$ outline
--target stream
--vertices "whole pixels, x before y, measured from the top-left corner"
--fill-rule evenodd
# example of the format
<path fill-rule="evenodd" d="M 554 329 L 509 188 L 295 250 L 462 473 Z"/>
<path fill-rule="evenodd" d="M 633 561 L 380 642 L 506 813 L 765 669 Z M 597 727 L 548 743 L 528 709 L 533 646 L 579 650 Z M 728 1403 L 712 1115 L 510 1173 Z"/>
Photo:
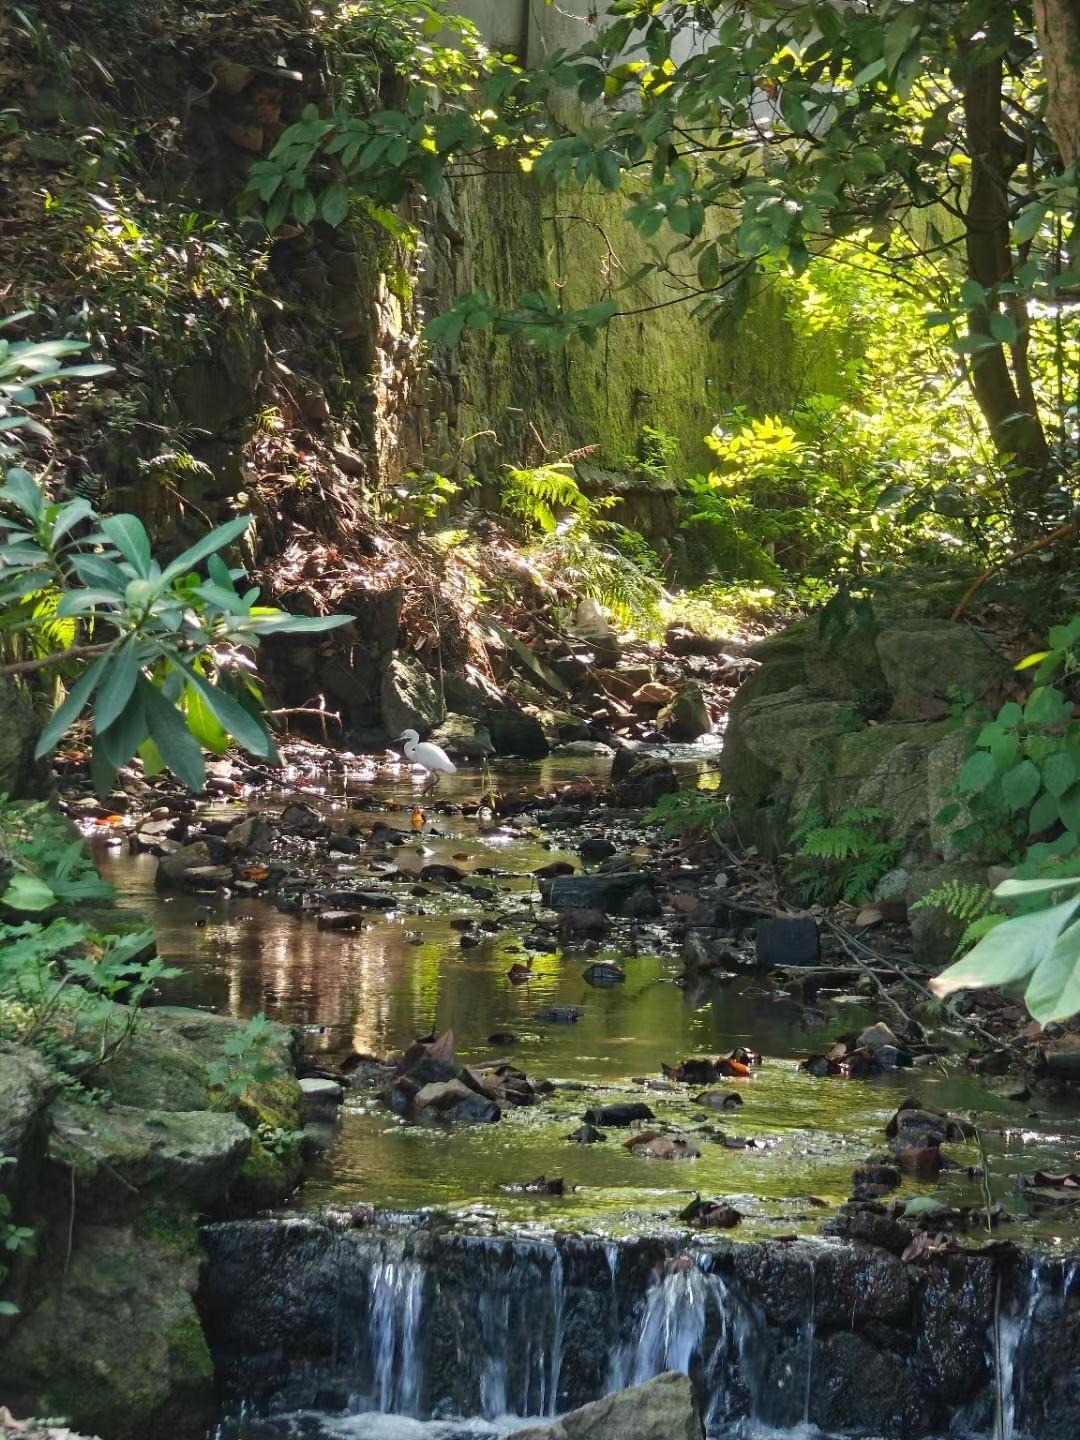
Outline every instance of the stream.
<path fill-rule="evenodd" d="M 161 956 L 184 971 L 164 998 L 244 1017 L 260 1012 L 304 1030 L 307 1051 L 335 1063 L 351 1051 L 382 1056 L 403 1050 L 417 1035 L 453 1029 L 465 1063 L 505 1059 L 556 1088 L 541 1104 L 506 1111 L 500 1123 L 453 1128 L 407 1124 L 363 1092 L 351 1093 L 286 1221 L 211 1226 L 216 1311 L 242 1305 L 253 1280 L 275 1294 L 279 1314 L 304 1306 L 313 1270 L 335 1291 L 333 1362 L 305 1360 L 306 1331 L 285 1358 L 277 1351 L 260 1390 L 249 1352 L 238 1358 L 233 1400 L 246 1402 L 223 1436 L 287 1435 L 375 1440 L 458 1440 L 514 1428 L 503 1416 L 548 1415 L 673 1367 L 692 1373 L 703 1388 L 711 1434 L 728 1433 L 728 1420 L 788 1428 L 809 1422 L 808 1386 L 814 1365 L 816 1270 L 831 1248 L 821 1231 L 852 1190 L 852 1170 L 882 1146 L 884 1125 L 908 1094 L 978 1123 L 982 1142 L 948 1146 L 962 1166 L 987 1166 L 985 1181 L 959 1168 L 932 1186 L 906 1178 L 900 1197 L 928 1194 L 969 1206 L 1001 1200 L 1014 1219 L 994 1232 L 1044 1253 L 1048 1279 L 1019 1278 L 995 1301 L 994 1326 L 1012 1326 L 1011 1367 L 1044 1294 L 1071 1302 L 1076 1289 L 1068 1253 L 1076 1231 L 1061 1211 L 1032 1215 L 1014 1190 L 1018 1173 L 1078 1168 L 1080 1118 L 1007 1101 L 960 1067 L 940 1063 L 863 1079 L 816 1078 L 798 1069 L 805 1056 L 883 1017 L 853 994 L 819 998 L 812 1013 L 796 997 L 776 998 L 755 975 L 699 989 L 681 988 L 682 960 L 650 925 L 591 956 L 535 953 L 529 982 L 512 986 L 506 971 L 524 958 L 520 925 L 502 927 L 465 951 L 452 920 L 539 906 L 534 869 L 574 857 L 574 836 L 538 830 L 530 817 L 509 831 L 429 808 L 426 830 L 392 852 L 398 868 L 452 862 L 495 892 L 480 901 L 455 888 L 399 886 L 400 904 L 367 914 L 362 930 L 336 934 L 258 899 L 158 893 L 154 857 L 99 847 L 101 874 L 156 927 Z M 749 1282 L 727 1275 L 727 1250 L 702 1249 L 690 1269 L 670 1269 L 686 1229 L 677 1216 L 696 1194 L 730 1203 L 744 1216 L 734 1251 L 748 1254 L 754 1241 L 800 1236 L 810 1279 L 798 1353 L 776 1361 L 778 1372 L 747 1362 L 765 1321 Z M 698 1160 L 667 1162 L 630 1153 L 616 1129 L 603 1144 L 568 1144 L 589 1105 L 645 1100 L 665 1132 L 682 1131 L 701 1148 Z M 335 825 L 389 823 L 406 830 L 418 786 L 405 770 L 303 789 Z M 750 1080 L 723 1082 L 744 1100 L 736 1110 L 705 1115 L 685 1088 L 654 1089 L 663 1064 L 746 1045 L 764 1056 Z M 506 763 L 494 773 L 500 788 L 547 791 L 567 781 L 606 777 L 607 761 L 555 755 L 544 761 Z M 478 1348 L 468 1383 L 451 1382 L 431 1352 L 430 1328 L 455 1332 L 455 1354 Z M 1001 1409 L 999 1352 L 997 1405 L 949 1417 L 952 1426 L 1013 1440 L 1014 1424 Z M 471 1295 L 469 1317 L 439 1315 L 448 1274 L 473 1244 L 458 1290 Z M 358 1206 L 375 1207 L 382 1220 L 343 1239 L 322 1217 Z M 464 769 L 439 787 L 441 803 L 477 798 L 481 772 Z M 595 960 L 615 960 L 627 971 L 625 985 L 592 989 L 583 972 Z M 341 856 L 340 874 L 377 884 L 385 855 Z M 602 1357 L 578 1375 L 581 1325 L 602 1336 Z M 692 747 L 672 755 L 678 768 L 708 773 L 715 756 Z M 424 1217 L 451 1214 L 458 1248 L 451 1256 Z M 553 1005 L 581 1008 L 577 1024 L 547 1025 L 535 1017 Z M 562 1195 L 515 1190 L 542 1175 L 563 1180 Z M 279 1248 L 296 1244 L 307 1268 L 293 1275 Z M 339 1338 L 343 1305 L 359 1330 L 347 1344 Z M 209 809 L 212 818 L 249 810 L 239 801 Z M 568 1235 L 583 1247 L 579 1261 L 559 1248 Z M 275 1238 L 261 1251 L 257 1227 L 272 1224 Z M 229 1258 L 239 1254 L 238 1282 L 229 1291 Z M 642 1240 L 661 1247 L 639 1262 Z M 249 1316 L 233 1328 L 259 1331 Z M 286 795 L 258 801 L 280 809 Z"/>

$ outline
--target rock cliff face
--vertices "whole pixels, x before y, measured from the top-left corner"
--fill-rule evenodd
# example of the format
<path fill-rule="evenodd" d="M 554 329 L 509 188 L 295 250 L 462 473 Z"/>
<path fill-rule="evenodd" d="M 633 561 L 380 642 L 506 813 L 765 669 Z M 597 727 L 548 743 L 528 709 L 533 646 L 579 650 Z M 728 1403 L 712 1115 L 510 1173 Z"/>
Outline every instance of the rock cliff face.
<path fill-rule="evenodd" d="M 430 351 L 420 340 L 422 320 L 470 290 L 485 290 L 500 304 L 536 288 L 562 292 L 570 306 L 586 305 L 648 257 L 644 241 L 624 220 L 625 197 L 586 189 L 562 196 L 503 166 L 477 170 L 432 205 L 409 201 L 383 226 L 358 206 L 341 227 L 285 227 L 274 238 L 238 205 L 250 168 L 309 104 L 324 107 L 358 81 L 342 48 L 329 44 L 308 0 L 256 0 L 224 12 L 201 0 L 138 8 L 88 0 L 76 7 L 42 7 L 35 35 L 6 25 L 0 45 L 21 127 L 0 141 L 13 201 L 5 217 L 12 308 L 47 297 L 57 313 L 88 330 L 117 374 L 75 395 L 55 421 L 58 478 L 114 508 L 140 512 L 164 552 L 243 507 L 256 515 L 252 562 L 269 593 L 296 610 L 332 605 L 355 614 L 357 623 L 318 644 L 281 643 L 267 658 L 283 703 L 303 705 L 320 693 L 354 731 L 384 732 L 383 676 L 397 653 L 407 661 L 415 647 L 406 595 L 418 582 L 407 550 L 395 551 L 378 525 L 396 505 L 391 487 L 410 473 L 479 481 L 493 500 L 503 467 L 595 446 L 581 470 L 582 485 L 618 501 L 610 515 L 657 537 L 672 532 L 672 483 L 644 464 L 643 439 L 650 427 L 674 438 L 687 470 L 705 463 L 704 437 L 722 411 L 744 402 L 783 408 L 807 385 L 815 356 L 798 355 L 784 301 L 776 287 L 760 296 L 741 323 L 712 331 L 680 307 L 653 308 L 668 292 L 648 278 L 625 292 L 628 311 L 592 349 L 575 345 L 559 355 L 516 339 L 469 333 L 457 352 Z M 389 62 L 376 78 L 388 106 L 399 98 L 400 84 Z"/>
<path fill-rule="evenodd" d="M 794 818 L 815 805 L 828 823 L 842 812 L 865 807 L 881 813 L 885 831 L 897 844 L 897 866 L 881 881 L 880 896 L 913 902 L 948 879 L 986 881 L 986 865 L 956 852 L 949 825 L 937 819 L 962 762 L 964 739 L 946 719 L 952 698 L 962 696 L 992 704 L 1004 699 L 1012 674 L 1007 662 L 976 630 L 938 617 L 934 600 L 915 601 L 879 616 L 872 628 L 854 628 L 830 639 L 816 618 L 796 624 L 749 652 L 760 664 L 734 698 L 725 739 L 722 768 L 740 837 L 774 855 L 786 850 Z M 959 935 L 937 910 L 915 910 L 912 915 L 916 957 L 932 965 L 946 962 Z"/>
<path fill-rule="evenodd" d="M 74 1425 L 113 1440 L 169 1434 L 199 1440 L 214 1414 L 213 1366 L 194 1301 L 203 1259 L 195 1224 L 199 1214 L 280 1202 L 297 1183 L 298 1169 L 275 1158 L 254 1132 L 258 1124 L 294 1130 L 301 1121 L 301 1092 L 294 1075 L 291 1033 L 277 1026 L 268 1059 L 275 1075 L 244 1093 L 241 1115 L 213 1109 L 205 1066 L 242 1027 L 237 1022 L 198 1011 L 164 1008 L 146 1012 L 125 1049 L 94 1078 L 111 1092 L 108 1104 L 79 1104 L 57 1097 L 56 1081 L 35 1054 L 21 1047 L 0 1047 L 0 1153 L 13 1163 L 0 1167 L 0 1181 L 12 1205 L 13 1221 L 35 1228 L 34 1255 L 16 1264 L 5 1293 L 20 1307 L 14 1318 L 0 1321 L 0 1394 L 18 1415 L 61 1415 Z"/>

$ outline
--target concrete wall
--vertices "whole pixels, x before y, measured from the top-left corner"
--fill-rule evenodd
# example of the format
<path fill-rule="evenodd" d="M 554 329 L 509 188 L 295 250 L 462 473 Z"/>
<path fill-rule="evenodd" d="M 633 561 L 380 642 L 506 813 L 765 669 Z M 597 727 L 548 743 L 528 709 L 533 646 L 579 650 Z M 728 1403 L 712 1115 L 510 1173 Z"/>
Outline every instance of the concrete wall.
<path fill-rule="evenodd" d="M 544 0 L 456 0 L 452 8 L 474 22 L 492 47 L 512 50 L 528 63 L 537 63 L 556 49 L 576 49 L 594 36 L 598 23 L 609 11 L 607 0 L 555 0 L 551 5 Z M 693 49 L 693 41 L 687 36 L 682 45 L 683 54 L 676 52 L 675 60 L 680 61 Z"/>

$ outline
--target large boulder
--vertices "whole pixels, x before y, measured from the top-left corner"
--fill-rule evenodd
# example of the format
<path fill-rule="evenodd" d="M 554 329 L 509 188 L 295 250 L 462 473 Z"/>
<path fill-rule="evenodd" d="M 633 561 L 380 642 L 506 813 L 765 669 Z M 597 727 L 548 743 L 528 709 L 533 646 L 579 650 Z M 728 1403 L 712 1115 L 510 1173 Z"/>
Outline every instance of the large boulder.
<path fill-rule="evenodd" d="M 693 741 L 704 735 L 712 733 L 713 726 L 701 687 L 695 683 L 687 683 L 680 688 L 669 703 L 660 711 L 657 722 L 659 728 L 676 740 Z"/>
<path fill-rule="evenodd" d="M 44 1154 L 49 1129 L 48 1106 L 58 1087 L 47 1068 L 37 1055 L 21 1046 L 0 1044 L 0 1155 L 6 1163 L 0 1166 L 0 1195 L 13 1196 L 27 1185 Z"/>
<path fill-rule="evenodd" d="M 469 716 L 450 712 L 443 722 L 431 734 L 429 738 L 444 749 L 451 758 L 467 760 L 484 759 L 496 752 L 487 726 Z"/>
<path fill-rule="evenodd" d="M 115 1440 L 142 1440 L 151 1435 L 197 1436 L 212 1419 L 214 1400 L 213 1369 L 194 1301 L 201 1259 L 194 1227 L 162 1218 L 155 1224 L 78 1226 L 70 1256 L 62 1252 L 45 1286 L 24 1307 L 13 1334 L 0 1349 L 0 1395 L 18 1413 L 64 1416 L 74 1427 Z"/>
<path fill-rule="evenodd" d="M 649 886 L 648 876 L 641 872 L 620 871 L 607 874 L 560 876 L 552 880 L 549 886 L 542 882 L 541 889 L 546 892 L 547 903 L 552 909 L 562 912 L 594 911 L 604 913 L 617 913 L 631 896 Z"/>
<path fill-rule="evenodd" d="M 417 661 L 395 654 L 383 670 L 381 685 L 381 718 L 387 734 L 394 739 L 406 729 L 413 729 L 424 735 L 441 722 L 445 713 L 445 705 L 442 693 L 435 681 Z"/>
<path fill-rule="evenodd" d="M 876 651 L 887 690 L 891 696 L 890 715 L 901 720 L 940 719 L 947 714 L 951 692 L 967 695 L 976 700 L 992 700 L 1008 683 L 1012 674 L 1006 661 L 978 632 L 961 625 L 939 620 L 911 620 L 882 629 L 876 636 Z"/>
<path fill-rule="evenodd" d="M 816 621 L 802 621 L 751 651 L 761 666 L 740 689 L 733 704 L 723 751 L 723 769 L 740 832 L 769 850 L 783 850 L 791 817 L 812 804 L 820 806 L 828 822 L 845 809 L 869 807 L 885 812 L 888 834 L 908 848 L 942 857 L 945 840 L 936 817 L 962 759 L 962 743 L 949 731 L 945 713 L 953 687 L 982 700 L 992 700 L 1009 679 L 1008 665 L 979 634 L 960 624 L 920 615 L 908 618 L 890 612 L 880 629 L 853 628 L 837 643 L 823 636 Z"/>
<path fill-rule="evenodd" d="M 155 1199 L 172 1200 L 181 1197 L 196 1207 L 206 1207 L 222 1199 L 239 1176 L 253 1144 L 251 1131 L 235 1114 L 219 1111 L 156 1111 L 117 1106 L 103 1107 L 61 1102 L 54 1106 L 49 1158 L 71 1176 L 80 1210 L 110 1216 L 133 1205 L 142 1206 Z"/>
<path fill-rule="evenodd" d="M 496 752 L 501 755 L 514 755 L 532 758 L 538 758 L 548 754 L 550 746 L 542 725 L 535 716 L 517 710 L 491 711 L 487 717 L 487 726 Z"/>
<path fill-rule="evenodd" d="M 641 1385 L 605 1397 L 566 1414 L 555 1421 L 513 1432 L 508 1440 L 702 1440 L 704 1432 L 689 1378 L 681 1373 L 669 1372 Z"/>

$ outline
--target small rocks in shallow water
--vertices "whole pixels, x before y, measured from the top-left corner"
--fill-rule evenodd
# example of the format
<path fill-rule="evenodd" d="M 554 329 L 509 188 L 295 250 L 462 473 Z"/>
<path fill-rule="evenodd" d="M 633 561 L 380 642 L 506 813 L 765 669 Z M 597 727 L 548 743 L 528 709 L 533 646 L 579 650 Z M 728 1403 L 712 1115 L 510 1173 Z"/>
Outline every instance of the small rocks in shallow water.
<path fill-rule="evenodd" d="M 637 1155 L 666 1160 L 692 1160 L 700 1157 L 700 1152 L 692 1142 L 681 1139 L 674 1139 L 657 1133 L 646 1132 L 633 1136 L 624 1142 L 625 1148 Z"/>
<path fill-rule="evenodd" d="M 479 948 L 483 942 L 482 937 L 474 933 L 466 933 L 461 935 L 459 942 L 459 948 L 464 949 L 470 949 Z"/>
<path fill-rule="evenodd" d="M 741 1095 L 733 1091 L 706 1091 L 694 1097 L 694 1103 L 714 1111 L 728 1111 L 741 1107 L 744 1102 Z"/>
<path fill-rule="evenodd" d="M 518 1037 L 511 1032 L 494 1032 L 487 1037 L 487 1044 L 494 1046 L 515 1046 L 518 1042 Z"/>
<path fill-rule="evenodd" d="M 567 1025 L 576 1023 L 584 1012 L 580 1008 L 568 1006 L 555 1006 L 537 1013 L 535 1018 L 539 1023 Z"/>
<path fill-rule="evenodd" d="M 591 1124 L 584 1124 L 567 1137 L 568 1141 L 582 1145 L 606 1142 L 608 1138 L 599 1128 Z"/>
<path fill-rule="evenodd" d="M 767 970 L 783 966 L 816 966 L 820 959 L 820 937 L 817 922 L 808 916 L 762 920 L 757 927 L 756 954 L 758 967 Z"/>
<path fill-rule="evenodd" d="M 584 973 L 584 980 L 592 986 L 601 988 L 617 985 L 625 982 L 626 978 L 625 971 L 619 966 L 610 962 L 603 962 L 588 966 Z"/>
<path fill-rule="evenodd" d="M 364 923 L 362 915 L 354 911 L 323 911 L 317 917 L 317 925 L 320 930 L 337 931 L 354 931 L 360 929 Z"/>
<path fill-rule="evenodd" d="M 512 984 L 517 985 L 523 984 L 532 978 L 532 973 L 530 965 L 519 962 L 515 962 L 510 968 L 507 973 L 508 978 Z"/>
<path fill-rule="evenodd" d="M 603 911 L 592 909 L 566 911 L 561 914 L 558 921 L 558 938 L 565 944 L 583 940 L 595 940 L 602 939 L 608 931 L 609 923 Z"/>
<path fill-rule="evenodd" d="M 679 1214 L 679 1219 L 699 1229 L 708 1229 L 712 1228 L 729 1229 L 737 1227 L 741 1222 L 743 1215 L 731 1206 L 723 1202 L 711 1201 L 704 1201 L 697 1195 L 692 1202 Z"/>
<path fill-rule="evenodd" d="M 575 874 L 575 868 L 572 863 L 565 861 L 555 861 L 533 870 L 534 877 L 545 879 L 553 879 L 560 876 L 570 876 Z"/>
<path fill-rule="evenodd" d="M 533 1194 L 561 1196 L 565 1193 L 565 1181 L 561 1178 L 551 1178 L 541 1175 L 534 1181 L 522 1184 L 502 1184 L 498 1187 L 501 1192 L 508 1194 Z"/>
<path fill-rule="evenodd" d="M 582 860 L 587 863 L 596 863 L 610 857 L 616 853 L 617 849 L 616 845 L 606 837 L 594 836 L 588 836 L 581 841 L 578 847 L 578 852 Z"/>
<path fill-rule="evenodd" d="M 662 913 L 662 906 L 660 901 L 650 890 L 641 889 L 630 895 L 623 903 L 620 909 L 620 914 L 626 918 L 645 920 L 659 918 Z"/>
<path fill-rule="evenodd" d="M 889 1047 L 896 1051 L 901 1049 L 901 1042 L 885 1022 L 879 1022 L 864 1030 L 857 1038 L 855 1043 L 858 1048 L 868 1048 L 874 1051 L 878 1051 L 884 1047 Z"/>
<path fill-rule="evenodd" d="M 648 1106 L 640 1102 L 626 1102 L 590 1108 L 586 1111 L 584 1118 L 587 1125 L 599 1126 L 626 1127 L 634 1123 L 651 1121 L 656 1117 Z"/>
<path fill-rule="evenodd" d="M 344 1090 L 341 1084 L 329 1079 L 314 1077 L 299 1080 L 300 1089 L 303 1093 L 305 1114 L 309 1120 L 321 1120 L 335 1116 L 344 1099 Z"/>

